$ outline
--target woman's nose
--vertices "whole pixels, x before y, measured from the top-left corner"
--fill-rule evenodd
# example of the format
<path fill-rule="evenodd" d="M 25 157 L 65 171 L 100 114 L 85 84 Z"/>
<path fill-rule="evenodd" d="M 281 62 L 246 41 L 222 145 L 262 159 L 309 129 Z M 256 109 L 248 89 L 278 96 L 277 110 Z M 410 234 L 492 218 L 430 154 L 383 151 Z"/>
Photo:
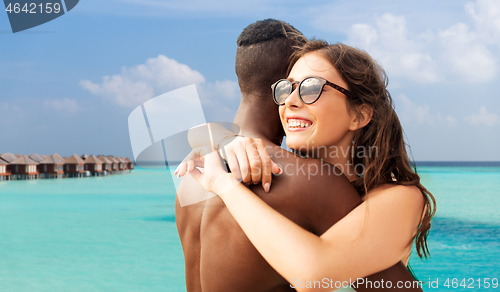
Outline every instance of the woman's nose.
<path fill-rule="evenodd" d="M 292 91 L 292 92 L 287 98 L 285 101 L 285 106 L 291 108 L 298 108 L 302 106 L 303 106 L 303 104 L 299 97 L 298 88 Z"/>

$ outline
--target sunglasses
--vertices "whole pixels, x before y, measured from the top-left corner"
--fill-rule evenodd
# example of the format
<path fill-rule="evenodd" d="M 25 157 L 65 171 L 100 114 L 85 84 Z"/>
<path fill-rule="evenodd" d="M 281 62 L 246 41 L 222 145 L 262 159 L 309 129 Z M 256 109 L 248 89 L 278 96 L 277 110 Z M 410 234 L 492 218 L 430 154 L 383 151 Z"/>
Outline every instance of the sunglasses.
<path fill-rule="evenodd" d="M 318 100 L 322 92 L 325 85 L 328 85 L 342 93 L 348 97 L 355 98 L 355 94 L 348 90 L 344 88 L 326 80 L 318 77 L 308 77 L 300 81 L 296 81 L 292 82 L 286 79 L 282 79 L 278 81 L 271 86 L 274 100 L 276 104 L 280 105 L 284 105 L 285 101 L 292 92 L 294 84 L 298 84 L 299 96 L 300 100 L 305 104 L 312 104 Z"/>

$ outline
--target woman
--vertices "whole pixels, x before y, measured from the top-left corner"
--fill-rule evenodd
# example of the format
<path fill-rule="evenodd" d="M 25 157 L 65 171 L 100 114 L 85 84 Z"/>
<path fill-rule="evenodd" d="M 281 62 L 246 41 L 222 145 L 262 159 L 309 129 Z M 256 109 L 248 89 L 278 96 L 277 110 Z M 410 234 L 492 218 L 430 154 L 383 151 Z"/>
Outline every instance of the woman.
<path fill-rule="evenodd" d="M 410 168 L 410 161 L 406 152 L 401 125 L 393 108 L 384 72 L 366 53 L 342 44 L 329 45 L 321 41 L 311 41 L 295 54 L 288 80 L 280 80 L 273 85 L 273 98 L 280 106 L 280 116 L 287 138 L 288 147 L 307 156 L 321 159 L 334 165 L 343 172 L 356 188 L 365 202 L 320 236 L 309 233 L 271 208 L 230 174 L 223 171 L 216 151 L 204 157 L 204 174 L 195 168 L 193 163 L 180 167 L 179 174 L 183 175 L 188 171 L 206 189 L 218 194 L 253 244 L 266 260 L 286 279 L 297 279 L 301 281 L 320 281 L 325 278 L 335 281 L 343 281 L 366 276 L 385 269 L 400 261 L 408 262 L 413 240 L 419 257 L 426 257 L 428 253 L 426 240 L 435 208 L 435 198 L 419 183 L 419 176 Z M 199 155 L 204 150 L 195 150 Z"/>

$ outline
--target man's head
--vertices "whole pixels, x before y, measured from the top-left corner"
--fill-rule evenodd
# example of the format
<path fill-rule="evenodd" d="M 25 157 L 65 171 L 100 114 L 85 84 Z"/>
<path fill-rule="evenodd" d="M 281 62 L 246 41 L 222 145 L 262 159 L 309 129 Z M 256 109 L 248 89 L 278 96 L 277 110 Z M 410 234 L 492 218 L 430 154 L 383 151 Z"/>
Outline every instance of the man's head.
<path fill-rule="evenodd" d="M 271 85 L 279 79 L 286 78 L 286 74 L 290 58 L 296 47 L 302 46 L 307 40 L 299 31 L 289 24 L 275 19 L 265 19 L 267 20 L 258 21 L 246 27 L 237 39 L 237 49 L 235 67 L 242 95 L 242 102 L 258 105 L 264 105 L 272 103 Z M 260 98 L 265 100 L 257 100 Z"/>

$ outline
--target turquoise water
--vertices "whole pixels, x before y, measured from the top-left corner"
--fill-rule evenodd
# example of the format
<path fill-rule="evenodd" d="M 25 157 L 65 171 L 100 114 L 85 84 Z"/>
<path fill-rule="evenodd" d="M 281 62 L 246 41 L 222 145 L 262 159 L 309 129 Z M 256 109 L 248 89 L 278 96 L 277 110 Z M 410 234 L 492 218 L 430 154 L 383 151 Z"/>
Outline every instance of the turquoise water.
<path fill-rule="evenodd" d="M 433 223 L 429 240 L 429 247 L 432 255 L 430 259 L 425 261 L 419 260 L 414 253 L 410 262 L 420 280 L 428 282 L 422 287 L 427 291 L 444 291 L 448 290 L 459 291 L 500 291 L 500 283 L 496 289 L 484 287 L 485 278 L 495 278 L 500 281 L 500 167 L 456 167 L 437 166 L 433 167 L 419 167 L 419 173 L 425 186 L 435 195 L 438 204 L 437 213 Z M 455 278 L 460 285 L 465 278 L 465 287 L 459 286 L 453 289 L 452 282 Z M 429 288 L 430 281 L 437 282 L 439 289 Z M 449 288 L 443 286 L 449 278 Z M 482 281 L 480 290 L 478 279 Z"/>
<path fill-rule="evenodd" d="M 59 292 L 80 291 L 84 292 L 103 291 L 135 292 L 140 291 L 185 291 L 182 251 L 175 227 L 174 206 L 175 192 L 166 178 L 165 171 L 137 170 L 133 173 L 97 178 L 0 182 L 0 292 L 32 292 L 36 291 Z"/>
<path fill-rule="evenodd" d="M 185 291 L 182 249 L 176 232 L 174 212 L 175 193 L 166 171 L 136 169 L 135 173 L 96 178 L 0 182 L 0 291 L 15 292 L 49 291 L 53 292 L 134 291 Z M 424 291 L 472 291 L 462 287 L 452 288 L 452 279 L 475 278 L 473 291 L 478 290 L 477 278 L 500 278 L 500 167 L 433 167 L 418 167 L 424 185 L 431 190 L 438 200 L 438 211 L 429 241 L 432 258 L 423 262 L 413 255 L 410 262 L 419 278 L 425 282 Z M 439 278 L 439 289 L 429 288 L 429 280 L 434 281 Z M 450 289 L 444 286 L 446 278 L 450 278 Z"/>

